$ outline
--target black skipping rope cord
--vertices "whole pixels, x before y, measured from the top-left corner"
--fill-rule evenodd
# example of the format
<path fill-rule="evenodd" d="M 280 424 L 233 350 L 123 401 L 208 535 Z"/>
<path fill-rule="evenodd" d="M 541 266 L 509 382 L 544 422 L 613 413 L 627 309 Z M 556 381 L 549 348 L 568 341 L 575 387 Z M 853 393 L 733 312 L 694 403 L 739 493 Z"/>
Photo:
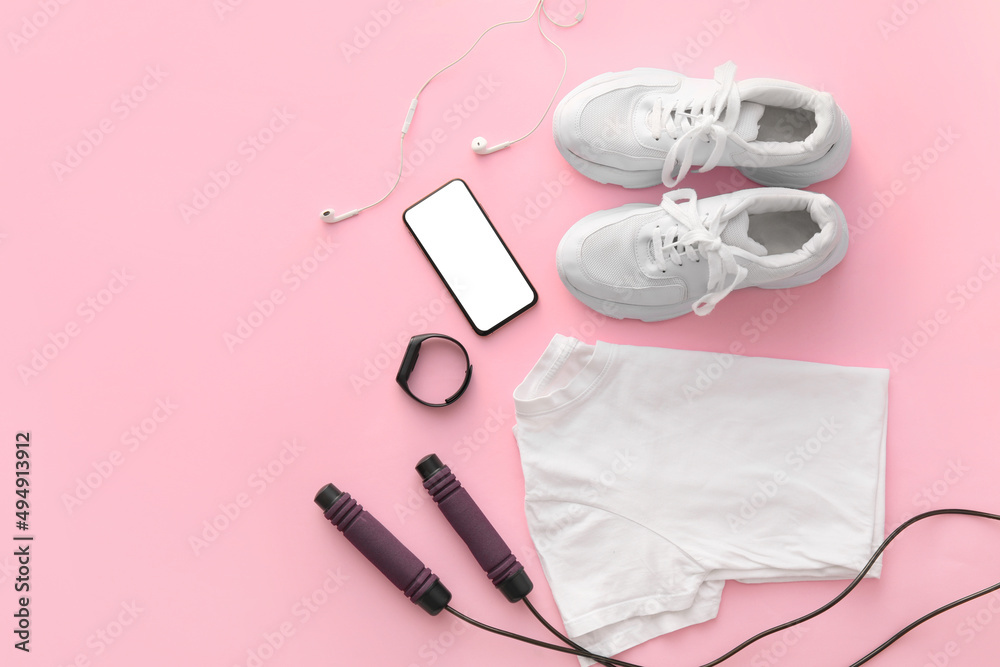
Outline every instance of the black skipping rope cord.
<path fill-rule="evenodd" d="M 612 659 L 582 650 L 556 645 L 497 628 L 478 621 L 459 612 L 449 605 L 444 608 L 451 614 L 472 625 L 492 633 L 551 650 L 574 655 L 613 664 L 618 667 L 641 667 L 640 665 Z"/>
<path fill-rule="evenodd" d="M 884 540 L 852 582 L 840 593 L 829 602 L 817 609 L 791 621 L 775 626 L 748 639 L 718 658 L 700 667 L 715 667 L 754 643 L 766 637 L 812 619 L 827 611 L 841 601 L 856 588 L 891 542 L 908 527 L 927 518 L 942 515 L 963 515 L 1000 521 L 1000 515 L 965 509 L 939 509 L 916 515 L 899 526 Z M 562 634 L 547 621 L 542 616 L 525 597 L 523 601 L 536 618 L 552 633 L 566 643 L 569 647 L 559 646 L 490 626 L 469 617 L 447 605 L 446 610 L 466 622 L 489 632 L 551 650 L 588 658 L 608 667 L 643 667 L 639 665 L 591 653 Z M 912 622 L 864 657 L 849 667 L 856 667 L 865 664 L 919 625 L 944 612 L 1000 589 L 1000 583 L 991 586 L 942 606 Z"/>
<path fill-rule="evenodd" d="M 935 516 L 948 514 L 965 515 L 1000 521 L 1000 515 L 965 509 L 940 509 L 919 514 L 906 521 L 898 527 L 885 539 L 853 581 L 839 594 L 829 602 L 814 611 L 795 619 L 762 632 L 745 641 L 714 661 L 707 663 L 701 667 L 714 667 L 750 645 L 768 636 L 807 621 L 827 611 L 838 603 L 854 590 L 874 565 L 878 558 L 892 541 L 907 528 L 917 522 Z M 932 616 L 927 616 L 919 620 L 902 632 L 892 638 L 855 665 L 862 664 L 884 650 L 911 629 Z M 954 607 L 986 593 L 982 591 L 974 595 L 952 603 Z"/>
<path fill-rule="evenodd" d="M 538 621 L 551 633 L 569 646 L 582 651 L 586 651 L 586 649 L 573 641 L 567 636 L 561 633 L 539 613 L 529 600 L 526 595 L 522 600 Z M 614 663 L 607 659 L 602 659 L 597 662 L 608 667 L 613 667 Z"/>
<path fill-rule="evenodd" d="M 852 664 L 850 667 L 858 667 L 866 663 L 880 653 L 897 640 L 924 622 L 948 610 L 985 595 L 1000 589 L 1000 582 L 970 595 L 942 606 L 918 619 L 905 627 L 894 635 L 888 640 L 860 660 Z"/>

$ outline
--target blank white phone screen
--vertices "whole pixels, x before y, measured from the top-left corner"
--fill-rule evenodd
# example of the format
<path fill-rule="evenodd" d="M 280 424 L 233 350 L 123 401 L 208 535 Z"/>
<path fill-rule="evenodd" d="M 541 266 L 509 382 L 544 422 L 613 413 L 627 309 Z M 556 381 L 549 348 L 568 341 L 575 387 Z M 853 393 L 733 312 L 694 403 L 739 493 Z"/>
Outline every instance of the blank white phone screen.
<path fill-rule="evenodd" d="M 404 220 L 445 282 L 461 304 L 479 334 L 489 331 L 534 303 L 536 294 L 518 267 L 463 181 L 455 179 L 404 212 Z"/>

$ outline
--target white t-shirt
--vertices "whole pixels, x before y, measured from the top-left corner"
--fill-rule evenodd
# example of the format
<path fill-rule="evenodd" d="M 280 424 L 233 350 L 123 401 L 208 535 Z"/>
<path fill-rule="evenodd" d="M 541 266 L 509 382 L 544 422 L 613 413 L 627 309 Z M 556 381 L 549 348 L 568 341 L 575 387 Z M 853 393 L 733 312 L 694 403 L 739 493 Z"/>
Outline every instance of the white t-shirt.
<path fill-rule="evenodd" d="M 774 359 L 596 343 L 593 347 L 557 334 L 514 394 L 517 423 L 514 430 L 525 476 L 528 526 L 569 636 L 594 652 L 610 656 L 659 635 L 716 617 L 725 579 L 756 582 L 854 578 L 883 538 L 885 435 L 888 371 Z M 868 576 L 879 576 L 880 562 Z"/>

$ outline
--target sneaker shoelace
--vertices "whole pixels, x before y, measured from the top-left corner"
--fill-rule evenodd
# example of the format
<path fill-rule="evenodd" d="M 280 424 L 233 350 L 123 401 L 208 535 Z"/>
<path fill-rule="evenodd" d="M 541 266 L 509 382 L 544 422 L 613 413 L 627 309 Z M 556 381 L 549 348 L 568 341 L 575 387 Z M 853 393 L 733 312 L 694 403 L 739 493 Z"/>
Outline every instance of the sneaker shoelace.
<path fill-rule="evenodd" d="M 672 220 L 668 225 L 658 226 L 659 239 L 653 238 L 652 249 L 655 264 L 662 271 L 667 271 L 670 262 L 681 267 L 685 258 L 698 262 L 703 258 L 708 262 L 708 292 L 692 306 L 692 311 L 699 315 L 706 315 L 714 309 L 715 305 L 742 283 L 749 271 L 737 263 L 731 247 L 722 241 L 721 232 L 729 218 L 724 216 L 724 207 L 712 213 L 701 214 L 698 209 L 697 197 L 693 189 L 682 189 L 666 193 L 660 205 Z M 684 200 L 685 204 L 677 203 Z"/>
<path fill-rule="evenodd" d="M 662 98 L 656 98 L 651 114 L 651 128 L 654 139 L 659 140 L 664 132 L 675 141 L 666 156 L 662 172 L 662 182 L 669 187 L 675 187 L 689 172 L 698 141 L 709 142 L 714 140 L 715 144 L 709 157 L 698 171 L 703 172 L 714 168 L 722 158 L 727 142 L 731 140 L 747 148 L 749 143 L 733 133 L 738 120 L 741 102 L 735 82 L 736 65 L 731 61 L 715 68 L 714 79 L 720 86 L 715 92 L 704 98 L 683 101 L 678 99 L 671 106 L 665 107 Z M 724 112 L 726 121 L 721 120 Z"/>

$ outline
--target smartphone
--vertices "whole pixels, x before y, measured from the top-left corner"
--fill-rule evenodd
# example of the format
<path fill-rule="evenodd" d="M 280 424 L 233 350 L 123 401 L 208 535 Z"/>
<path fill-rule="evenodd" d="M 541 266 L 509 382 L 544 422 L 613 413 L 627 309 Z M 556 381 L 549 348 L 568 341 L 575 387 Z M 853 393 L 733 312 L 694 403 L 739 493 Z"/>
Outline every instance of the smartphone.
<path fill-rule="evenodd" d="M 406 209 L 403 214 L 404 223 L 452 295 L 476 333 L 482 336 L 488 335 L 534 305 L 538 298 L 537 293 L 465 182 L 455 178 Z"/>

